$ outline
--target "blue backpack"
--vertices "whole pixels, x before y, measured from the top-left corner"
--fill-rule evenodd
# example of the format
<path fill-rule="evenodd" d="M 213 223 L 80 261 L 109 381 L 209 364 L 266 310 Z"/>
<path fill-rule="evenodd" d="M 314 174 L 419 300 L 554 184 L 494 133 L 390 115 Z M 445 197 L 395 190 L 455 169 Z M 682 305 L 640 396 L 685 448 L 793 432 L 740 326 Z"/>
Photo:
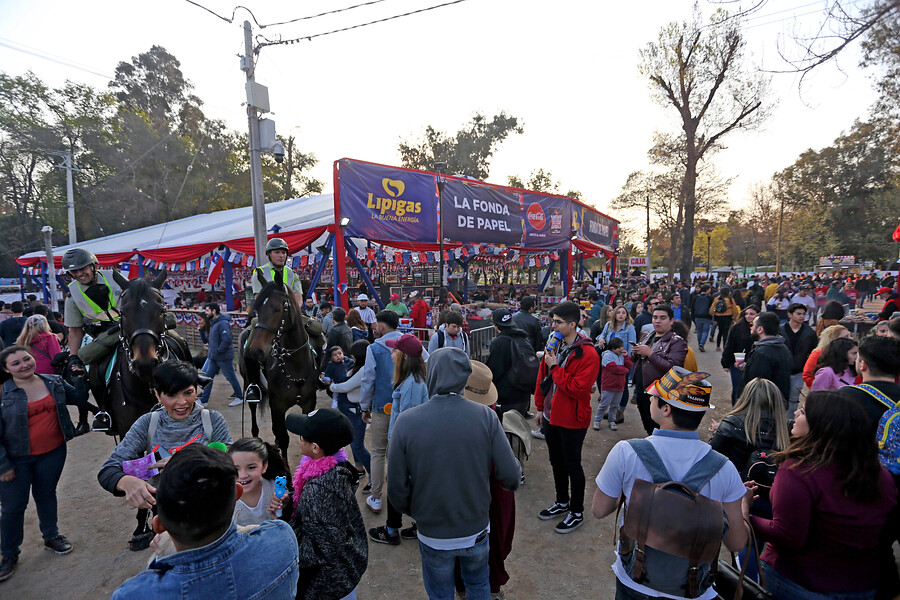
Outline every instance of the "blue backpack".
<path fill-rule="evenodd" d="M 880 463 L 893 475 L 900 475 L 900 419 L 896 419 L 900 413 L 900 407 L 878 389 L 868 384 L 861 384 L 847 387 L 853 387 L 865 391 L 889 409 L 883 414 L 879 422 L 876 438 L 878 442 Z"/>

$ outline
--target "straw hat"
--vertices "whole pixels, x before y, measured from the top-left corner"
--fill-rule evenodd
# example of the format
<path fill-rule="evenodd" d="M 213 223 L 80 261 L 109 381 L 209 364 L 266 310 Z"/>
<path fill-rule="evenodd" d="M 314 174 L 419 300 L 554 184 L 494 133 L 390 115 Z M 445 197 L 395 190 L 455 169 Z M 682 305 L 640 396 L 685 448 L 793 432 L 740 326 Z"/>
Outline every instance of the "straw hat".
<path fill-rule="evenodd" d="M 472 372 L 468 379 L 463 393 L 464 397 L 475 402 L 488 406 L 494 405 L 497 401 L 498 395 L 497 390 L 492 381 L 492 371 L 483 363 L 475 360 L 471 360 Z"/>

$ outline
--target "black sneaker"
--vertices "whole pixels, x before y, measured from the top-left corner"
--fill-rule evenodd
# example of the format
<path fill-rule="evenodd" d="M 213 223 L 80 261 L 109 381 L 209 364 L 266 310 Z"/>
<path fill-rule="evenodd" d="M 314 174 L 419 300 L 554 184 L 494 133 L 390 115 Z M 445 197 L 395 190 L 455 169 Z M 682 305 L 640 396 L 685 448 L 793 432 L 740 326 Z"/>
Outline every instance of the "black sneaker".
<path fill-rule="evenodd" d="M 563 534 L 570 533 L 582 525 L 584 521 L 582 513 L 577 513 L 569 512 L 565 518 L 556 526 L 555 531 L 558 533 Z"/>
<path fill-rule="evenodd" d="M 417 524 L 413 523 L 412 527 L 401 529 L 400 534 L 400 538 L 408 540 L 417 540 Z"/>
<path fill-rule="evenodd" d="M 550 520 L 558 516 L 568 512 L 568 504 L 554 503 L 552 506 L 541 511 L 538 516 L 540 520 Z"/>
<path fill-rule="evenodd" d="M 371 481 L 367 481 L 366 485 L 362 488 L 363 495 L 364 494 L 371 494 L 372 490 L 372 486 Z"/>
<path fill-rule="evenodd" d="M 45 549 L 53 551 L 59 555 L 64 555 L 70 553 L 73 549 L 73 547 L 63 535 L 57 535 L 56 537 L 44 541 L 44 545 Z"/>
<path fill-rule="evenodd" d="M 86 422 L 84 421 L 79 421 L 74 430 L 74 438 L 84 434 L 88 433 L 90 430 Z"/>
<path fill-rule="evenodd" d="M 390 535 L 387 530 L 387 526 L 378 526 L 380 527 L 373 528 L 369 530 L 369 536 L 374 542 L 379 543 L 393 545 L 399 545 L 401 541 L 400 535 L 397 533 Z"/>
<path fill-rule="evenodd" d="M 19 559 L 9 556 L 3 556 L 0 562 L 0 582 L 4 581 L 10 577 L 16 569 L 17 561 Z"/>

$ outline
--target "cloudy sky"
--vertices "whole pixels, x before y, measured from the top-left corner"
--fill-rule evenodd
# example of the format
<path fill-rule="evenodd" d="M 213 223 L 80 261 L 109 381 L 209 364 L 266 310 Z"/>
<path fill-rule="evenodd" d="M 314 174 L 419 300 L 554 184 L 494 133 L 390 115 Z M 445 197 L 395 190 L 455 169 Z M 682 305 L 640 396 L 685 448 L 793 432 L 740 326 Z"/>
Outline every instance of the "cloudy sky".
<path fill-rule="evenodd" d="M 419 136 L 427 124 L 453 133 L 477 111 L 490 115 L 502 109 L 524 120 L 524 134 L 508 138 L 493 159 L 490 181 L 506 185 L 508 174 L 527 176 L 532 169 L 547 168 L 565 189 L 580 189 L 587 201 L 604 211 L 632 171 L 645 168 L 654 130 L 676 130 L 673 110 L 652 103 L 647 82 L 637 73 L 638 50 L 657 37 L 661 25 L 690 16 L 691 0 L 645 0 L 641 2 L 600 2 L 596 0 L 465 0 L 451 6 L 293 44 L 265 47 L 260 54 L 256 80 L 267 86 L 279 133 L 296 135 L 302 150 L 314 152 L 321 162 L 313 173 L 331 189 L 332 161 L 344 157 L 399 165 L 398 141 Z M 184 0 L 122 1 L 3 0 L 0 4 L 0 68 L 11 75 L 31 70 L 49 84 L 59 85 L 68 79 L 104 88 L 118 63 L 159 44 L 177 57 L 211 117 L 224 119 L 232 128 L 246 131 L 243 76 L 237 55 L 243 53 L 242 22 L 251 16 L 239 8 L 231 25 Z M 836 65 L 819 70 L 800 87 L 796 74 L 773 75 L 772 89 L 779 105 L 761 132 L 737 134 L 725 140 L 728 149 L 714 158 L 723 175 L 734 177 L 729 199 L 736 207 L 745 198 L 748 186 L 791 164 L 804 149 L 824 147 L 865 113 L 874 99 L 869 75 L 857 69 L 858 54 L 855 47 Z M 818 29 L 824 1 L 771 0 L 747 22 L 751 60 L 769 70 L 785 69 L 778 48 L 793 52 L 791 33 Z M 439 4 L 448 0 L 379 0 L 368 6 L 256 31 L 272 40 L 310 36 Z M 284 2 L 243 0 L 263 25 L 359 4 L 365 0 Z M 199 0 L 200 4 L 231 19 L 234 4 L 223 0 Z M 715 5 L 701 0 L 701 9 L 708 14 Z"/>

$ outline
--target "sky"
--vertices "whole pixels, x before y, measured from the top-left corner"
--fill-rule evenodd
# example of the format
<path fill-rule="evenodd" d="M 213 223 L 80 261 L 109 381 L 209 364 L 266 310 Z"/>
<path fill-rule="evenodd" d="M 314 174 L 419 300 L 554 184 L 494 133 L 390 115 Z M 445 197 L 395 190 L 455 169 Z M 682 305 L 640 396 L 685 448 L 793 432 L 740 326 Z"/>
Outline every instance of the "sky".
<path fill-rule="evenodd" d="M 296 136 L 300 150 L 315 153 L 320 162 L 311 173 L 332 189 L 332 162 L 342 156 L 399 166 L 398 142 L 419 138 L 428 124 L 453 134 L 477 112 L 490 116 L 502 110 L 522 119 L 525 133 L 509 137 L 492 157 L 490 183 L 506 184 L 509 174 L 526 178 L 534 168 L 549 170 L 562 190 L 580 190 L 586 202 L 628 223 L 629 217 L 608 209 L 631 172 L 649 167 L 646 155 L 655 130 L 678 131 L 677 113 L 653 102 L 647 81 L 638 72 L 639 50 L 655 39 L 662 25 L 690 17 L 692 0 L 645 0 L 641 2 L 601 2 L 594 0 L 465 0 L 455 4 L 361 28 L 261 49 L 255 80 L 267 87 L 277 132 Z M 71 80 L 105 88 L 118 63 L 160 44 L 177 58 L 209 117 L 222 119 L 234 130 L 247 131 L 243 74 L 237 57 L 244 52 L 242 22 L 253 17 L 239 8 L 231 25 L 184 0 L 120 1 L 0 0 L 0 70 L 15 76 L 31 70 L 52 87 Z M 858 69 L 858 48 L 850 48 L 837 63 L 815 71 L 801 86 L 796 74 L 773 74 L 771 87 L 777 106 L 760 132 L 738 132 L 723 140 L 727 148 L 713 158 L 722 175 L 734 178 L 728 197 L 733 207 L 740 207 L 753 183 L 766 181 L 809 148 L 824 148 L 866 114 L 875 97 L 870 73 Z M 747 22 L 749 61 L 769 71 L 786 69 L 778 48 L 793 51 L 791 33 L 818 29 L 824 1 L 771 0 Z M 286 25 L 253 30 L 271 39 L 290 39 L 318 34 L 439 4 L 449 0 L 377 0 L 371 5 Z M 285 2 L 242 0 L 263 25 L 359 4 L 367 0 Z M 197 0 L 204 6 L 231 19 L 234 4 L 224 0 Z M 700 0 L 701 11 L 708 15 L 716 5 Z"/>

